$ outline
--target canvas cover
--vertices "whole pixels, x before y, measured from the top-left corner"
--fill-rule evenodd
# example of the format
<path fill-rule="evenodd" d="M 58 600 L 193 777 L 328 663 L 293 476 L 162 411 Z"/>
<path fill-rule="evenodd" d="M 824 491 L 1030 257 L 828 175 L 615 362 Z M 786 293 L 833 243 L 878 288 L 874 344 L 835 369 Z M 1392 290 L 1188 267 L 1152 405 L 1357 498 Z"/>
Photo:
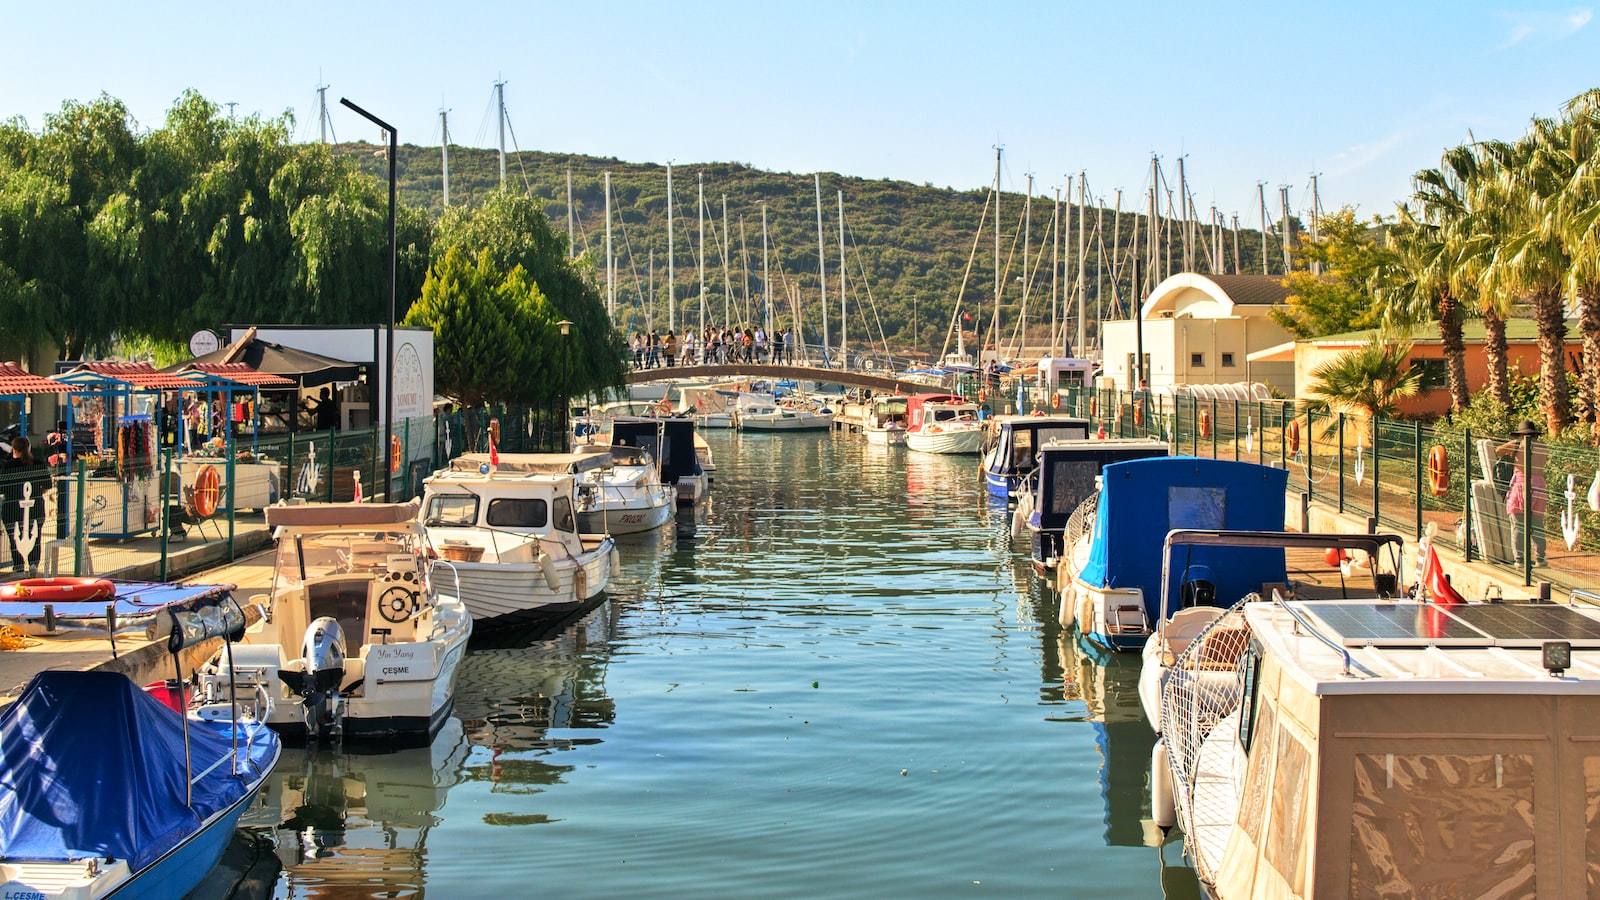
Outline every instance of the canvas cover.
<path fill-rule="evenodd" d="M 498 472 L 509 473 L 557 475 L 564 474 L 575 474 L 608 466 L 612 463 L 609 448 L 602 446 L 592 446 L 573 453 L 501 453 L 496 467 Z M 485 453 L 466 453 L 450 461 L 451 471 L 479 473 L 481 467 L 490 464 L 489 455 Z"/>
<path fill-rule="evenodd" d="M 1140 440 L 1120 441 L 1090 440 L 1046 443 L 1040 451 L 1040 472 L 1039 491 L 1031 524 L 1044 530 L 1061 531 L 1080 504 L 1095 493 L 1097 479 L 1105 466 L 1113 463 L 1170 454 L 1165 442 Z"/>
<path fill-rule="evenodd" d="M 264 511 L 268 527 L 323 528 L 400 525 L 415 520 L 420 509 L 420 501 L 414 500 L 404 503 L 310 503 L 291 505 L 274 505 Z"/>
<path fill-rule="evenodd" d="M 680 478 L 701 473 L 695 450 L 694 421 L 686 419 L 618 419 L 612 421 L 612 445 L 637 447 L 649 450 L 660 466 L 660 476 L 663 483 L 676 484 Z"/>
<path fill-rule="evenodd" d="M 1180 528 L 1283 531 L 1288 471 L 1251 463 L 1182 456 L 1113 463 L 1104 467 L 1089 558 L 1079 577 L 1086 583 L 1103 588 L 1142 588 L 1148 616 L 1154 622 L 1161 613 L 1162 545 L 1169 531 Z M 1169 613 L 1180 608 L 1181 573 L 1187 568 L 1192 577 L 1201 575 L 1216 585 L 1217 605 L 1229 606 L 1267 582 L 1287 580 L 1282 548 L 1195 547 L 1174 562 L 1174 575 L 1167 604 Z"/>
<path fill-rule="evenodd" d="M 192 805 L 187 805 L 184 720 L 121 674 L 106 672 L 45 671 L 35 676 L 15 703 L 0 714 L 0 756 L 7 788 L 0 793 L 0 857 L 22 860 L 68 860 L 94 856 L 127 859 L 135 871 L 144 868 L 196 830 L 203 821 L 242 798 L 277 757 L 278 740 L 260 726 L 253 726 L 255 740 L 240 739 L 241 759 L 253 749 L 252 763 L 241 777 L 227 761 L 194 783 Z M 191 722 L 188 742 L 196 774 L 233 754 L 229 726 Z"/>

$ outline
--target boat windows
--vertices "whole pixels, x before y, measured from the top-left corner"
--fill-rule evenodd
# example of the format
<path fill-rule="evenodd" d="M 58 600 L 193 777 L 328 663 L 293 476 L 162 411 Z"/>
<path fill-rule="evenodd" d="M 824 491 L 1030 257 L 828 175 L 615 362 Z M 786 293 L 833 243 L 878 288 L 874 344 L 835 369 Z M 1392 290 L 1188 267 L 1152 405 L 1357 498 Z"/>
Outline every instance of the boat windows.
<path fill-rule="evenodd" d="M 437 494 L 429 497 L 426 515 L 424 522 L 427 527 L 469 527 L 476 524 L 478 507 L 478 496 L 470 494 Z"/>
<path fill-rule="evenodd" d="M 1222 488 L 1179 486 L 1170 486 L 1168 490 L 1168 529 L 1220 530 L 1226 527 L 1226 489 Z"/>
<path fill-rule="evenodd" d="M 576 532 L 576 522 L 570 500 L 565 497 L 556 497 L 554 505 L 554 526 L 557 530 L 569 532 Z"/>
<path fill-rule="evenodd" d="M 544 528 L 548 520 L 548 509 L 546 501 L 541 498 L 497 498 L 490 501 L 486 516 L 487 525 L 491 527 L 516 528 Z M 561 502 L 567 502 L 565 498 L 561 498 Z"/>
<path fill-rule="evenodd" d="M 1241 685 L 1241 713 L 1239 721 L 1239 744 L 1247 754 L 1251 748 L 1255 729 L 1260 713 L 1259 681 L 1262 647 L 1258 640 L 1252 639 L 1244 654 L 1240 658 L 1237 669 Z"/>
<path fill-rule="evenodd" d="M 1529 754 L 1438 753 L 1424 754 L 1372 753 L 1355 755 L 1353 819 L 1350 834 L 1350 896 L 1535 896 L 1534 757 Z"/>

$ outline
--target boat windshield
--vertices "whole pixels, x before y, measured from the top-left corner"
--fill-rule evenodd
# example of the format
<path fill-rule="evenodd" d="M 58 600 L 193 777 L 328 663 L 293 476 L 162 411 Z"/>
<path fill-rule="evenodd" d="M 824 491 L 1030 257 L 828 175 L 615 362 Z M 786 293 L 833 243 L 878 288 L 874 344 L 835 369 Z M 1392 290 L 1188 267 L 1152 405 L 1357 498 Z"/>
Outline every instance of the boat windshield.
<path fill-rule="evenodd" d="M 490 501 L 486 518 L 487 524 L 492 527 L 511 528 L 545 528 L 548 521 L 548 506 L 543 498 L 495 498 Z"/>
<path fill-rule="evenodd" d="M 478 497 L 472 494 L 437 494 L 429 497 L 424 523 L 427 527 L 470 527 L 477 523 Z"/>
<path fill-rule="evenodd" d="M 366 576 L 387 572 L 391 566 L 391 557 L 401 555 L 415 558 L 421 548 L 416 535 L 410 532 L 376 532 L 339 531 L 297 535 L 279 542 L 274 581 L 274 593 L 299 587 L 308 580 L 331 575 L 348 575 Z"/>

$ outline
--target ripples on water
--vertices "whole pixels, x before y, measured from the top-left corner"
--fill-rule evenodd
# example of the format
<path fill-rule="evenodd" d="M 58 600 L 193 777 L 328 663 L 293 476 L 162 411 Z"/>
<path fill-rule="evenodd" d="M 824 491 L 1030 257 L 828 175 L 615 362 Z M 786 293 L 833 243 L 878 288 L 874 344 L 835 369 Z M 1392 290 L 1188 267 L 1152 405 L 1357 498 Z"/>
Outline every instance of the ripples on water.
<path fill-rule="evenodd" d="M 1179 846 L 1147 847 L 1149 730 L 1138 711 L 1136 658 L 1098 664 L 1055 626 L 1056 604 L 1011 544 L 1005 512 L 988 503 L 972 457 L 932 457 L 840 436 L 709 434 L 720 469 L 709 505 L 655 534 L 620 539 L 624 565 L 605 605 L 558 635 L 472 651 L 461 666 L 455 717 L 431 747 L 379 755 L 289 750 L 215 880 L 233 877 L 237 896 L 315 897 L 936 896 L 983 890 L 1002 896 L 1196 896 L 1193 879 L 1181 865 Z"/>

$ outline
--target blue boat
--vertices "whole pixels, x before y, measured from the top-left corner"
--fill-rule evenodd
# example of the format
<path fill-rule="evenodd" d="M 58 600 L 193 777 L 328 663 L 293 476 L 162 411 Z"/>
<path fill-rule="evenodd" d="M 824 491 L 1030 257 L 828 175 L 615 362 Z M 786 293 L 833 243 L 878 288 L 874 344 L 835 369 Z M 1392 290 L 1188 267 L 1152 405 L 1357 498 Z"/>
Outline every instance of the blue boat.
<path fill-rule="evenodd" d="M 46 671 L 34 676 L 16 702 L 0 714 L 0 764 L 7 787 L 0 798 L 0 898 L 184 898 L 215 865 L 279 755 L 280 741 L 265 725 L 253 722 L 213 721 L 180 714 L 115 672 Z"/>
<path fill-rule="evenodd" d="M 1162 610 L 1163 543 L 1169 531 L 1180 529 L 1263 531 L 1283 531 L 1287 471 L 1253 463 L 1180 456 L 1115 463 L 1104 468 L 1094 507 L 1085 509 L 1083 535 L 1067 534 L 1057 578 L 1062 593 L 1061 624 L 1077 627 L 1083 637 L 1110 650 L 1139 650 L 1153 631 Z M 1286 581 L 1282 548 L 1196 547 L 1185 563 L 1188 578 L 1169 584 L 1168 610 L 1198 605 L 1227 607 L 1267 583 Z"/>
<path fill-rule="evenodd" d="M 1040 448 L 1038 467 L 1019 490 L 1013 528 L 1016 537 L 1025 530 L 1030 536 L 1030 551 L 1035 571 L 1043 576 L 1054 570 L 1063 553 L 1063 535 L 1072 516 L 1086 500 L 1097 495 L 1102 468 L 1111 464 L 1138 459 L 1169 456 L 1170 450 L 1163 440 L 1134 438 L 1050 441 Z"/>
<path fill-rule="evenodd" d="M 1088 439 L 1091 424 L 1086 418 L 1032 414 L 1028 415 L 1001 415 L 988 418 L 985 446 L 981 466 L 989 494 L 1003 500 L 1015 500 L 1018 490 L 1026 478 L 1036 470 L 1038 449 L 1050 441 Z"/>

